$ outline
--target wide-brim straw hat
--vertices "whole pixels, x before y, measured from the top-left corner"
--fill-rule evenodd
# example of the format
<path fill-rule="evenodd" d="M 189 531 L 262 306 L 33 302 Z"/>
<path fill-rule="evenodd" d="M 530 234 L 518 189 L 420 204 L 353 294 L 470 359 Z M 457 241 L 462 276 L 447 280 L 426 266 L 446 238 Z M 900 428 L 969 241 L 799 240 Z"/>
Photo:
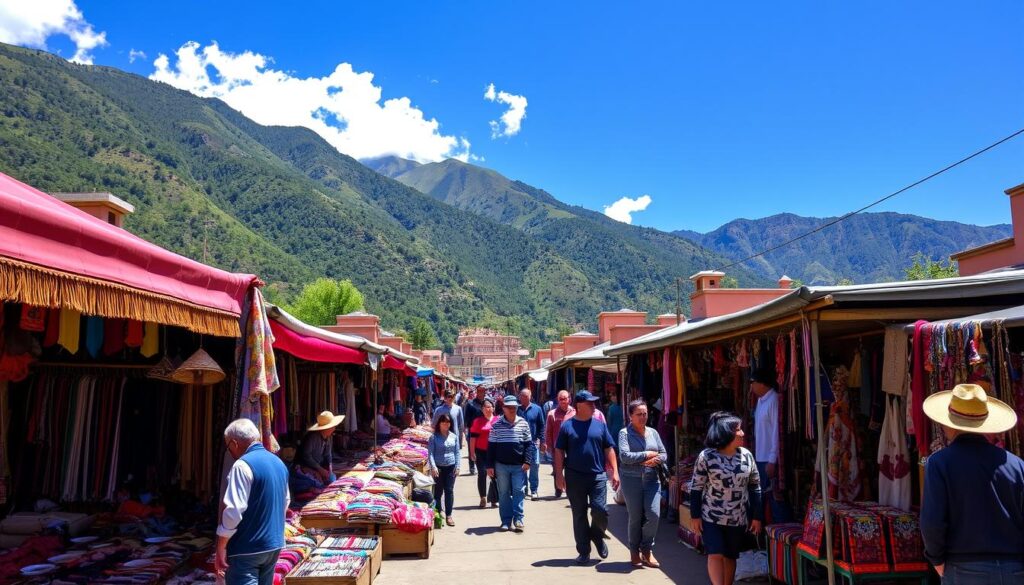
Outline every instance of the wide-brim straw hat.
<path fill-rule="evenodd" d="M 317 431 L 324 430 L 336 427 L 344 421 L 346 415 L 335 415 L 330 411 L 325 410 L 317 416 L 317 423 L 307 429 L 310 431 Z"/>
<path fill-rule="evenodd" d="M 946 427 L 966 432 L 985 434 L 1001 433 L 1011 429 L 1017 424 L 1017 415 L 1011 407 L 1002 401 L 988 396 L 984 388 L 976 384 L 961 384 L 948 391 L 938 392 L 926 398 L 923 404 L 924 413 L 933 421 Z"/>
<path fill-rule="evenodd" d="M 200 348 L 176 369 L 172 376 L 173 381 L 185 384 L 204 385 L 216 384 L 225 378 L 225 373 L 207 352 Z"/>

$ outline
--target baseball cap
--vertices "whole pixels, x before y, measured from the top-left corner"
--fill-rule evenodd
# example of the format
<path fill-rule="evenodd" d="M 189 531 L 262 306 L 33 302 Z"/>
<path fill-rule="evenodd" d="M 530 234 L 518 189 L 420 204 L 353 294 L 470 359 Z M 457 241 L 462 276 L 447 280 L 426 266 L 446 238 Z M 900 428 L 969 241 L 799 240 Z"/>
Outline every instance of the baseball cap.
<path fill-rule="evenodd" d="M 574 403 L 585 402 L 596 402 L 600 400 L 598 397 L 586 390 L 582 390 L 575 395 L 574 399 Z"/>
<path fill-rule="evenodd" d="M 518 407 L 519 403 L 518 399 L 512 395 L 508 395 L 504 397 L 502 402 L 503 406 L 514 406 Z"/>

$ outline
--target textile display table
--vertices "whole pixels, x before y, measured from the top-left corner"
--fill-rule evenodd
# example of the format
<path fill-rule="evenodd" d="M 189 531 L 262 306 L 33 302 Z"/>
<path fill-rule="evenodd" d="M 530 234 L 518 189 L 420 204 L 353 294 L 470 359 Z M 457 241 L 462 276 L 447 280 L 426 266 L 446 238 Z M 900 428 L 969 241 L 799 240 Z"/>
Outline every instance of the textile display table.
<path fill-rule="evenodd" d="M 349 538 L 345 536 L 326 536 L 318 547 L 322 549 L 353 550 L 365 550 L 370 563 L 369 567 L 370 581 L 371 583 L 380 572 L 383 558 L 383 554 L 382 539 L 378 536 L 368 536 L 360 538 Z"/>
<path fill-rule="evenodd" d="M 770 577 L 789 585 L 797 585 L 798 581 L 797 566 L 800 562 L 797 553 L 797 546 L 803 533 L 803 525 L 799 523 L 781 523 L 765 526 L 765 533 L 768 541 L 769 571 Z"/>
<path fill-rule="evenodd" d="M 894 571 L 865 573 L 857 573 L 852 571 L 852 565 L 838 560 L 835 564 L 835 573 L 851 585 L 873 581 L 917 580 L 920 585 L 928 585 L 930 578 L 929 570 Z M 816 555 L 802 547 L 797 547 L 797 563 L 798 585 L 806 585 L 805 560 L 825 567 L 827 566 L 827 559 L 819 559 Z"/>
<path fill-rule="evenodd" d="M 285 585 L 370 585 L 371 579 L 368 559 L 353 556 L 352 564 L 334 569 L 327 562 L 306 561 L 296 567 L 285 578 Z"/>

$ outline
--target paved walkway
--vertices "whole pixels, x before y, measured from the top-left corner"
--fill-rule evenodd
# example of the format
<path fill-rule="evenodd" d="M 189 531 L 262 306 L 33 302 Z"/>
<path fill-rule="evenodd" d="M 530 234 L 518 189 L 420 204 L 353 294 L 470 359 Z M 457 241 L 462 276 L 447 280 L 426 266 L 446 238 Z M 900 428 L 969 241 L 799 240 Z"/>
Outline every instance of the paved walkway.
<path fill-rule="evenodd" d="M 627 518 L 624 506 L 614 504 L 609 497 L 610 558 L 599 562 L 595 552 L 590 566 L 576 566 L 568 502 L 566 498 L 554 499 L 550 465 L 543 465 L 541 473 L 540 501 L 526 501 L 525 521 L 526 531 L 521 534 L 498 532 L 499 519 L 497 509 L 479 509 L 475 476 L 462 475 L 457 479 L 454 518 L 457 525 L 436 531 L 435 542 L 429 559 L 393 559 L 385 561 L 374 585 L 444 585 L 468 583 L 479 585 L 534 585 L 647 584 L 684 583 L 688 585 L 704 585 L 708 583 L 705 559 L 683 546 L 675 535 L 675 526 L 662 521 L 655 547 L 655 555 L 661 563 L 661 569 L 634 569 L 630 566 L 626 532 Z M 462 461 L 463 473 L 469 465 Z"/>

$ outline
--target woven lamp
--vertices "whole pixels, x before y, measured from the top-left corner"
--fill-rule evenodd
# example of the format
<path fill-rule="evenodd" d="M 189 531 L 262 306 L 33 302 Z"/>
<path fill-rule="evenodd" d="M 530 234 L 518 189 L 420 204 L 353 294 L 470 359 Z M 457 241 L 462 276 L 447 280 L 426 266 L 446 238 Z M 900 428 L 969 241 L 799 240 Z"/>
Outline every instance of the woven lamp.
<path fill-rule="evenodd" d="M 148 378 L 171 382 L 175 381 L 173 376 L 177 368 L 168 356 L 164 355 L 162 359 L 147 372 L 146 377 Z"/>
<path fill-rule="evenodd" d="M 175 382 L 203 386 L 215 384 L 225 379 L 225 373 L 207 352 L 201 348 L 191 356 L 173 373 L 172 378 Z"/>

